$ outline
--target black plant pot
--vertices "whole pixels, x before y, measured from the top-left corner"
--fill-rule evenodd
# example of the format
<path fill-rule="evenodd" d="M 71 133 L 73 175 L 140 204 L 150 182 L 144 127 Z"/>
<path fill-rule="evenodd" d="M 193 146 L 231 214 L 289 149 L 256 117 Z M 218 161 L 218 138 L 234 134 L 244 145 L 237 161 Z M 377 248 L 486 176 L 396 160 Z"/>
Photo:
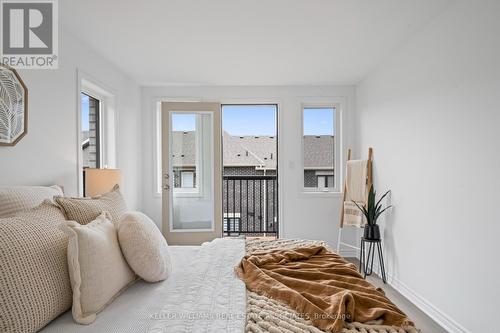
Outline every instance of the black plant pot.
<path fill-rule="evenodd" d="M 379 227 L 377 224 L 371 225 L 366 224 L 364 230 L 364 238 L 370 240 L 379 240 L 380 238 L 380 232 Z"/>

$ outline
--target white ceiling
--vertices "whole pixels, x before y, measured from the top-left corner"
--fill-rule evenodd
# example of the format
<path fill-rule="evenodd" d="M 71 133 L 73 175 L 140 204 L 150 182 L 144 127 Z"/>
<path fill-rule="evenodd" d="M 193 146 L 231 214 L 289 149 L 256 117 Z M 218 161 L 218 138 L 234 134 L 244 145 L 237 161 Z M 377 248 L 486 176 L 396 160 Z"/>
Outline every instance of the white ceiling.
<path fill-rule="evenodd" d="M 300 85 L 355 84 L 393 52 L 412 35 L 446 7 L 450 0 L 213 0 L 149 0 L 145 1 L 117 0 L 60 0 L 61 21 L 63 26 L 142 85 Z"/>

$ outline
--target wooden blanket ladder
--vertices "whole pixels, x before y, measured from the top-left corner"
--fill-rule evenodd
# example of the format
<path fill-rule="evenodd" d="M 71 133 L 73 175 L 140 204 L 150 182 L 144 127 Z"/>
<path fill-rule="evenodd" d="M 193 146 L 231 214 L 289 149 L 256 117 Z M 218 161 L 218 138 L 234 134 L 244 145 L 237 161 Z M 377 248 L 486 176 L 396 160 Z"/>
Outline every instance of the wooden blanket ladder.
<path fill-rule="evenodd" d="M 346 174 L 344 177 L 344 183 L 342 199 L 340 210 L 340 220 L 338 236 L 337 247 L 337 253 L 340 254 L 341 245 L 357 250 L 359 250 L 359 248 L 350 244 L 344 243 L 342 241 L 342 232 L 344 225 L 344 203 L 347 199 L 349 197 L 347 191 L 347 187 Z M 367 189 L 369 190 L 373 183 L 372 172 L 372 166 L 373 150 L 371 147 L 368 149 L 367 168 L 367 174 L 366 181 Z M 352 155 L 352 150 L 349 148 L 347 152 L 347 161 L 351 161 Z M 347 162 L 346 163 L 346 168 L 343 170 L 346 171 L 347 169 Z"/>

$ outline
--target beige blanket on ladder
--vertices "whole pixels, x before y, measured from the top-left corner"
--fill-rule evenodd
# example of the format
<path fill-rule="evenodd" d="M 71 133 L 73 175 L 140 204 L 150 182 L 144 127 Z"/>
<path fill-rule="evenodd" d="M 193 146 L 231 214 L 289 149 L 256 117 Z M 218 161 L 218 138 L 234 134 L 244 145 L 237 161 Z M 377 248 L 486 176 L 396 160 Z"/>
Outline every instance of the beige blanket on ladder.
<path fill-rule="evenodd" d="M 359 227 L 363 226 L 366 222 L 362 213 L 356 205 L 351 201 L 355 201 L 360 206 L 365 204 L 368 190 L 367 186 L 368 168 L 368 160 L 348 160 L 346 167 L 346 191 L 347 195 L 346 200 L 343 204 L 344 206 L 344 225 L 347 225 Z"/>

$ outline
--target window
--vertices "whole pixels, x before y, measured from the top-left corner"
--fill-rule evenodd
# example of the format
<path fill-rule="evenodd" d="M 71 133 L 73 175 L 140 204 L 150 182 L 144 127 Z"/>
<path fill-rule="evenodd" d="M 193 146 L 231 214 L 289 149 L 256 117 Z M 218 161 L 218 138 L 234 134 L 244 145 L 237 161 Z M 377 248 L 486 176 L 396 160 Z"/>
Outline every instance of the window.
<path fill-rule="evenodd" d="M 100 100 L 93 97 L 88 94 L 81 92 L 81 144 L 83 168 L 101 168 L 101 142 L 100 111 L 101 105 Z"/>
<path fill-rule="evenodd" d="M 82 197 L 85 193 L 84 184 L 84 169 L 89 168 L 116 168 L 116 156 L 115 99 L 114 95 L 105 89 L 86 78 L 83 73 L 78 72 L 79 80 L 78 88 L 77 92 L 79 101 L 77 112 L 79 127 L 77 147 L 78 155 L 78 192 Z"/>
<path fill-rule="evenodd" d="M 224 213 L 224 218 L 223 229 L 224 233 L 228 233 L 229 228 L 231 232 L 236 232 L 238 233 L 240 231 L 241 215 L 240 213 Z"/>
<path fill-rule="evenodd" d="M 318 183 L 317 187 L 320 188 L 326 188 L 328 187 L 327 184 L 326 176 L 318 176 L 317 183 L 318 181 Z"/>
<path fill-rule="evenodd" d="M 170 158 L 170 172 L 173 176 L 174 192 L 175 196 L 180 197 L 202 197 L 210 194 L 205 190 L 210 188 L 210 184 L 212 176 L 211 157 L 212 144 L 211 140 L 212 126 L 212 118 L 208 113 L 170 112 L 170 132 L 169 136 Z"/>
<path fill-rule="evenodd" d="M 194 192 L 197 186 L 195 178 L 195 174 L 198 168 L 200 161 L 199 154 L 200 150 L 199 143 L 199 120 L 196 114 L 192 113 L 173 113 L 171 116 L 171 124 L 172 128 L 171 139 L 171 159 L 172 169 L 174 176 L 174 187 L 176 192 L 180 193 L 187 189 L 188 192 Z"/>
<path fill-rule="evenodd" d="M 333 178 L 334 180 L 333 176 L 319 175 L 318 177 L 317 175 L 317 180 L 318 186 L 317 186 L 319 189 L 330 188 L 334 187 Z"/>
<path fill-rule="evenodd" d="M 194 172 L 190 171 L 182 171 L 181 174 L 181 187 L 184 188 L 194 188 Z"/>
<path fill-rule="evenodd" d="M 303 185 L 305 191 L 320 191 L 325 192 L 334 191 L 336 187 L 335 180 L 335 145 L 336 119 L 336 107 L 303 107 Z"/>

